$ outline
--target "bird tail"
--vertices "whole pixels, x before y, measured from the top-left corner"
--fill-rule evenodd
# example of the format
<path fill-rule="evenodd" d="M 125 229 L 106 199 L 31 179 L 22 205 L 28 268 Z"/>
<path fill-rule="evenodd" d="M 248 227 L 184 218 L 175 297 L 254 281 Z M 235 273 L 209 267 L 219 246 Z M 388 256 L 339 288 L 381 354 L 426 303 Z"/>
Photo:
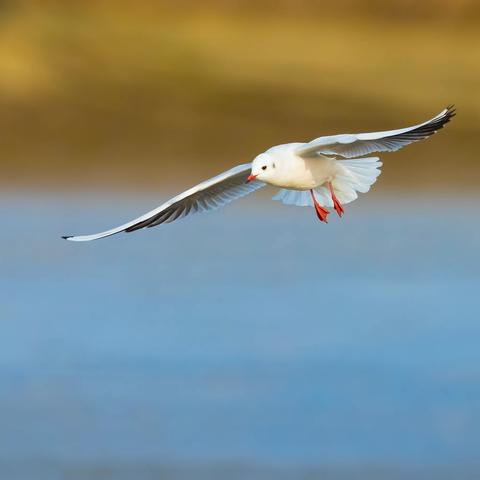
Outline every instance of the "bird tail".
<path fill-rule="evenodd" d="M 383 166 L 378 157 L 367 157 L 344 160 L 337 160 L 339 171 L 332 182 L 337 199 L 342 204 L 346 204 L 355 200 L 358 196 L 357 192 L 366 193 L 375 182 L 381 172 L 379 167 Z M 309 191 L 300 191 L 281 189 L 272 199 L 278 200 L 288 205 L 307 206 L 313 206 L 313 202 Z M 315 189 L 319 203 L 323 206 L 328 207 L 333 207 L 333 203 L 330 191 L 326 184 Z"/>
<path fill-rule="evenodd" d="M 340 172 L 335 177 L 334 181 L 332 182 L 336 196 L 340 203 L 345 204 L 349 203 L 355 200 L 358 196 L 357 192 L 364 193 L 368 192 L 371 186 L 375 183 L 377 178 L 381 173 L 380 168 L 382 164 L 378 157 L 368 157 L 364 158 L 360 158 L 337 161 L 340 168 Z M 327 187 L 322 187 L 329 198 L 331 197 Z"/>

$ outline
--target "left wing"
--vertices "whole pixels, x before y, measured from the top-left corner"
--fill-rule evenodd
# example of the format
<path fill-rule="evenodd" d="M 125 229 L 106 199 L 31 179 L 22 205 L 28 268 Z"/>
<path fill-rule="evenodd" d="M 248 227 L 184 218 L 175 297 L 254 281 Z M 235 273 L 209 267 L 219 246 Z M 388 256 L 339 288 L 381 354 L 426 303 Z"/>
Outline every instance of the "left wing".
<path fill-rule="evenodd" d="M 164 223 L 169 223 L 194 213 L 217 209 L 266 185 L 259 181 L 246 182 L 247 177 L 251 170 L 251 163 L 237 166 L 197 185 L 167 201 L 157 208 L 133 220 L 118 227 L 97 234 L 80 236 L 65 236 L 61 238 L 72 241 L 90 241 L 113 235 L 122 232 L 131 232 L 146 227 L 152 227 Z"/>
<path fill-rule="evenodd" d="M 455 110 L 452 104 L 436 116 L 428 121 L 414 126 L 396 130 L 377 132 L 353 134 L 345 134 L 330 136 L 323 136 L 301 146 L 296 150 L 296 154 L 303 157 L 313 157 L 320 154 L 333 155 L 339 155 L 346 158 L 353 158 L 369 154 L 373 152 L 390 151 L 395 151 L 411 143 L 427 138 L 445 126 L 455 114 Z"/>

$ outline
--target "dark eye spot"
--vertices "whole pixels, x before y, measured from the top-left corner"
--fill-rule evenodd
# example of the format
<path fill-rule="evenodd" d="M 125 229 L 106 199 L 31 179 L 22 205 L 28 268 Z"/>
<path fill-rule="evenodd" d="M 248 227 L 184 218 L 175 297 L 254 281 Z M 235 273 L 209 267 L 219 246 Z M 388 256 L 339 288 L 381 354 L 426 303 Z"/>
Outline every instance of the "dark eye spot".
<path fill-rule="evenodd" d="M 262 166 L 262 168 L 261 166 L 262 170 L 266 170 L 267 168 L 267 166 Z"/>

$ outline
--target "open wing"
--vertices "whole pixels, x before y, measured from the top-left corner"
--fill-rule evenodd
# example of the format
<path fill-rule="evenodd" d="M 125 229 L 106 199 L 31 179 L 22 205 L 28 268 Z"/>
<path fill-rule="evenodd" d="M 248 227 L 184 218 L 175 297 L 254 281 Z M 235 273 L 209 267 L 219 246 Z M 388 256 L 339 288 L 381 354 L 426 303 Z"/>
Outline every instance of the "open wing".
<path fill-rule="evenodd" d="M 304 157 L 312 157 L 320 154 L 331 155 L 339 155 L 346 158 L 353 158 L 369 154 L 373 152 L 391 151 L 395 151 L 411 143 L 427 138 L 445 126 L 455 114 L 454 105 L 448 107 L 432 119 L 420 124 L 414 126 L 396 130 L 377 132 L 353 134 L 345 134 L 320 137 L 310 142 L 303 145 L 296 150 L 297 155 Z"/>
<path fill-rule="evenodd" d="M 80 236 L 67 236 L 61 237 L 71 241 L 90 241 L 113 235 L 122 232 L 131 232 L 142 228 L 155 226 L 164 223 L 169 223 L 191 214 L 217 209 L 266 185 L 259 181 L 245 182 L 251 169 L 251 164 L 242 164 L 197 185 L 167 201 L 157 208 L 121 226 L 97 234 Z"/>

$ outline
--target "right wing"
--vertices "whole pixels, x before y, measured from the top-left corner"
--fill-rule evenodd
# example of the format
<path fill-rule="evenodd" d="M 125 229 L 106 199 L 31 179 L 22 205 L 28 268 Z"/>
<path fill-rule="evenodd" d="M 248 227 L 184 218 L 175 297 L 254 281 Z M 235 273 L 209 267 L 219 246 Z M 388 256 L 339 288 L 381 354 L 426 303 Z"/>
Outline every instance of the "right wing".
<path fill-rule="evenodd" d="M 131 232 L 142 228 L 155 226 L 164 223 L 169 223 L 194 213 L 217 209 L 266 185 L 259 181 L 245 182 L 251 170 L 251 164 L 242 164 L 197 185 L 167 201 L 157 208 L 123 225 L 97 234 L 78 236 L 65 236 L 61 238 L 71 241 L 90 241 L 113 235 L 122 232 Z"/>

